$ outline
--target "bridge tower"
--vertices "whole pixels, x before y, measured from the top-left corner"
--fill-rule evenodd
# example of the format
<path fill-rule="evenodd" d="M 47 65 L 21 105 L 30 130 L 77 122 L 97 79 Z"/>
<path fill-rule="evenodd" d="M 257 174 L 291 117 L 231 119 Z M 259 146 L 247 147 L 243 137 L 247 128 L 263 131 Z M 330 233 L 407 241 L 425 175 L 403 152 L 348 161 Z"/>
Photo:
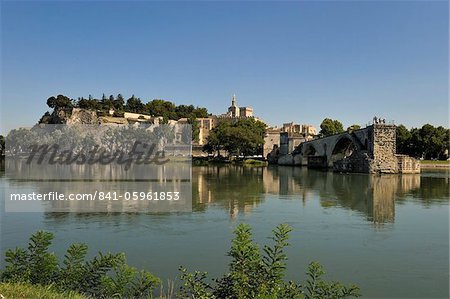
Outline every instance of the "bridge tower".
<path fill-rule="evenodd" d="M 389 124 L 373 124 L 372 129 L 370 141 L 369 152 L 372 153 L 373 160 L 370 166 L 369 172 L 374 173 L 398 173 L 398 160 L 396 156 L 396 126 Z"/>

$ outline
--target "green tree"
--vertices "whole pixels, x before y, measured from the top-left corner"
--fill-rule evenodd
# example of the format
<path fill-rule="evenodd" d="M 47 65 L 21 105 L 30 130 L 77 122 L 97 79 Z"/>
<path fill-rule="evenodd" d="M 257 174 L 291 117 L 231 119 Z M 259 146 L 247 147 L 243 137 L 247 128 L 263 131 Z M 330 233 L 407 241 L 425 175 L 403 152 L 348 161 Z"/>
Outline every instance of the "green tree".
<path fill-rule="evenodd" d="M 235 237 L 232 241 L 228 255 L 231 259 L 229 266 L 229 272 L 221 278 L 215 280 L 217 284 L 210 284 L 207 280 L 207 273 L 198 271 L 191 273 L 181 266 L 181 279 L 183 284 L 177 297 L 182 298 L 201 298 L 206 299 L 231 298 L 240 299 L 263 298 L 318 299 L 336 299 L 350 297 L 360 297 L 359 288 L 353 285 L 345 286 L 338 282 L 326 282 L 321 278 L 325 273 L 321 265 L 315 261 L 310 264 L 307 273 L 307 280 L 303 286 L 293 281 L 284 281 L 287 257 L 284 250 L 289 245 L 288 240 L 291 229 L 288 225 L 282 224 L 276 227 L 271 238 L 272 245 L 265 245 L 262 250 L 252 239 L 251 228 L 245 224 L 239 224 L 235 231 Z"/>
<path fill-rule="evenodd" d="M 145 113 L 144 106 L 144 105 L 139 98 L 136 98 L 133 94 L 127 101 L 125 107 L 125 111 L 129 112 L 138 113 Z"/>
<path fill-rule="evenodd" d="M 333 120 L 329 118 L 325 118 L 322 122 L 320 126 L 321 130 L 320 130 L 319 134 L 323 136 L 328 136 L 344 132 L 343 126 L 342 123 L 337 120 Z"/>
<path fill-rule="evenodd" d="M 71 99 L 66 96 L 60 94 L 55 97 L 53 96 L 47 99 L 47 105 L 51 108 L 72 108 L 73 106 Z"/>
<path fill-rule="evenodd" d="M 450 149 L 450 129 L 445 129 L 444 127 L 440 126 L 436 128 L 435 133 L 435 137 L 433 138 L 434 148 L 434 152 L 436 156 L 436 158 L 441 159 L 447 159 L 448 157 L 448 153 Z"/>
<path fill-rule="evenodd" d="M 123 96 L 120 94 L 118 94 L 116 98 L 115 98 L 113 102 L 113 106 L 116 111 L 123 111 L 124 109 L 124 104 L 125 104 Z"/>
<path fill-rule="evenodd" d="M 145 109 L 147 113 L 153 116 L 161 116 L 165 118 L 166 119 L 177 119 L 176 108 L 175 104 L 171 102 L 159 99 L 155 99 L 145 104 Z"/>
<path fill-rule="evenodd" d="M 429 124 L 425 124 L 420 128 L 413 128 L 408 131 L 405 126 L 399 125 L 396 130 L 397 137 L 396 138 L 398 153 L 411 155 L 418 158 L 431 159 L 447 159 L 446 151 L 449 149 L 450 143 L 450 130 L 441 126 L 435 127 Z"/>
<path fill-rule="evenodd" d="M 196 118 L 207 118 L 209 115 L 207 108 L 201 107 L 196 107 L 193 112 Z"/>
<path fill-rule="evenodd" d="M 226 150 L 230 156 L 234 155 L 238 156 L 242 155 L 246 156 L 251 155 L 256 155 L 261 153 L 264 142 L 264 137 L 266 125 L 260 121 L 250 118 L 242 119 L 236 121 L 231 121 L 225 120 L 219 123 L 215 128 L 211 130 L 210 134 L 207 139 L 207 143 L 205 147 L 205 151 L 213 152 L 217 151 L 220 156 L 220 150 Z"/>
<path fill-rule="evenodd" d="M 188 118 L 196 116 L 194 114 L 195 107 L 192 105 L 180 105 L 175 107 L 175 112 L 177 116 L 176 117 L 177 119 L 182 118 Z"/>
<path fill-rule="evenodd" d="M 101 108 L 102 110 L 107 111 L 112 108 L 113 108 L 114 98 L 112 95 L 110 97 L 106 97 L 106 96 L 103 92 L 102 98 L 100 102 Z"/>
<path fill-rule="evenodd" d="M 78 102 L 77 104 L 79 108 L 91 110 L 101 110 L 102 106 L 99 101 L 96 100 L 91 97 L 88 99 L 86 99 L 82 97 Z"/>
<path fill-rule="evenodd" d="M 356 130 L 358 130 L 362 127 L 361 126 L 357 124 L 354 124 L 352 125 L 347 128 L 347 132 L 351 132 L 350 133 Z"/>
<path fill-rule="evenodd" d="M 199 136 L 200 130 L 199 123 L 196 119 L 195 117 L 190 117 L 189 119 L 188 117 L 188 122 L 192 127 L 192 141 L 197 142 L 199 142 Z"/>
<path fill-rule="evenodd" d="M 403 125 L 400 125 L 396 127 L 396 141 L 397 153 L 402 154 L 411 154 L 411 141 L 412 135 L 410 131 Z"/>
<path fill-rule="evenodd" d="M 147 298 L 161 281 L 146 270 L 138 271 L 134 268 L 127 265 L 124 253 L 114 254 L 109 253 L 105 254 L 100 253 L 90 260 L 85 260 L 88 248 L 86 244 L 72 244 L 68 249 L 61 264 L 54 253 L 48 252 L 53 239 L 53 233 L 43 231 L 39 231 L 32 235 L 27 249 L 19 248 L 6 250 L 5 267 L 0 274 L 0 282 L 14 282 L 36 284 L 51 286 L 61 291 L 76 291 L 91 298 Z"/>

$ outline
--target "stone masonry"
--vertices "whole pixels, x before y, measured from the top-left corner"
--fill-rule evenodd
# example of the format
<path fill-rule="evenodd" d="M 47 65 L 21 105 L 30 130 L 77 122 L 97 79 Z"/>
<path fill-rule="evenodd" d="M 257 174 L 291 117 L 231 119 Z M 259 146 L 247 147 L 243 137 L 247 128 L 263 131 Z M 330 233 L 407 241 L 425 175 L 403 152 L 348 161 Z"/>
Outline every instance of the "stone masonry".
<path fill-rule="evenodd" d="M 287 146 L 286 142 L 282 143 L 284 137 L 280 134 L 280 148 L 270 154 L 270 161 L 276 161 L 281 165 L 301 165 L 313 168 L 323 167 L 330 168 L 338 172 L 352 172 L 382 174 L 407 173 L 420 173 L 420 165 L 419 161 L 411 157 L 396 154 L 396 125 L 381 123 L 376 123 L 365 128 L 349 132 L 345 132 L 338 134 L 303 142 L 293 151 L 286 153 Z"/>
<path fill-rule="evenodd" d="M 377 124 L 373 124 L 373 131 L 372 138 L 371 142 L 373 146 L 372 155 L 373 153 L 373 160 L 369 167 L 369 173 L 398 173 L 398 163 L 396 155 L 396 125 Z"/>

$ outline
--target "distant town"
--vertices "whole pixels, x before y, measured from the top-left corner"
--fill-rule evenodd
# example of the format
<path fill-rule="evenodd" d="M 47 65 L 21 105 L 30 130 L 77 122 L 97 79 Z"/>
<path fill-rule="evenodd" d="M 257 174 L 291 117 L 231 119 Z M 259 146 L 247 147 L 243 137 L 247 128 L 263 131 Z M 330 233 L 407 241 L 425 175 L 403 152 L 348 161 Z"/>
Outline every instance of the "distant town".
<path fill-rule="evenodd" d="M 51 96 L 46 103 L 54 111 L 45 113 L 38 122 L 42 124 L 95 124 L 120 125 L 141 123 L 146 124 L 190 124 L 192 128 L 192 157 L 245 158 L 251 158 L 281 165 L 300 165 L 312 168 L 330 168 L 340 172 L 384 173 L 420 173 L 420 159 L 448 160 L 449 130 L 442 127 L 434 127 L 428 124 L 419 129 L 408 130 L 402 125 L 396 126 L 382 118 L 374 117 L 373 122 L 364 128 L 356 124 L 344 129 L 341 122 L 327 118 L 322 121 L 319 132 L 313 125 L 288 122 L 278 126 L 269 127 L 255 115 L 253 107 L 239 106 L 236 95 L 231 96 L 230 106 L 224 113 L 217 115 L 209 114 L 207 108 L 190 105 L 176 105 L 169 101 L 157 99 L 144 103 L 138 97 L 132 96 L 125 101 L 122 95 L 103 97 L 99 99 L 81 97 L 75 100 L 63 95 Z M 4 137 L 1 136 L 0 150 L 4 150 Z"/>
<path fill-rule="evenodd" d="M 207 109 L 184 105 L 176 106 L 169 101 L 157 100 L 144 104 L 139 99 L 133 96 L 125 102 L 121 95 L 108 97 L 103 96 L 102 100 L 78 98 L 78 101 L 70 100 L 63 95 L 49 98 L 47 104 L 56 110 L 51 114 L 47 113 L 41 118 L 40 123 L 86 123 L 123 124 L 145 123 L 158 124 L 162 123 L 175 124 L 184 124 L 189 123 L 195 125 L 193 143 L 195 155 L 208 155 L 202 149 L 208 142 L 208 138 L 213 130 L 225 122 L 236 122 L 240 120 L 251 119 L 264 123 L 261 119 L 254 115 L 254 107 L 244 106 L 238 106 L 236 95 L 232 95 L 231 104 L 225 113 L 218 115 L 207 114 Z M 270 153 L 275 145 L 279 145 L 280 133 L 287 133 L 291 141 L 291 150 L 303 142 L 313 139 L 318 133 L 314 126 L 307 124 L 297 124 L 293 122 L 288 122 L 279 127 L 266 127 L 264 134 L 264 145 L 259 152 L 264 158 Z M 71 109 L 70 113 L 67 108 Z"/>

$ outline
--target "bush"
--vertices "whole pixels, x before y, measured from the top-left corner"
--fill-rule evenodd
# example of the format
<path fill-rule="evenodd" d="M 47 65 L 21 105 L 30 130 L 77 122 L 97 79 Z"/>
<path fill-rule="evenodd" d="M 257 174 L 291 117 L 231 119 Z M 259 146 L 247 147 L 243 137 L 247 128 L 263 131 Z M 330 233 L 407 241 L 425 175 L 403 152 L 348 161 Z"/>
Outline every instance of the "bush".
<path fill-rule="evenodd" d="M 31 236 L 27 249 L 18 248 L 7 250 L 5 259 L 6 267 L 0 274 L 0 289 L 7 294 L 27 294 L 32 291 L 32 297 L 53 298 L 79 298 L 78 294 L 93 298 L 151 298 L 156 287 L 161 285 L 160 280 L 145 270 L 140 271 L 127 265 L 124 254 L 99 253 L 91 260 L 85 260 L 88 249 L 86 244 L 73 244 L 68 248 L 61 265 L 55 255 L 48 251 L 53 239 L 53 233 L 39 231 Z M 261 249 L 252 239 L 252 233 L 249 225 L 241 224 L 235 230 L 235 236 L 231 243 L 229 271 L 221 278 L 209 280 L 206 272 L 188 272 L 186 268 L 180 267 L 182 284 L 176 298 L 191 298 L 214 299 L 218 298 L 237 299 L 263 298 L 272 299 L 290 298 L 295 299 L 333 299 L 360 296 L 358 287 L 353 285 L 345 286 L 338 282 L 327 282 L 321 278 L 325 273 L 320 263 L 313 262 L 308 266 L 306 283 L 302 284 L 285 280 L 286 263 L 287 259 L 284 249 L 289 245 L 288 239 L 291 228 L 283 223 L 273 230 L 272 246 L 266 245 Z M 171 298 L 173 295 L 161 295 L 161 298 Z"/>
<path fill-rule="evenodd" d="M 24 283 L 36 285 L 52 285 L 54 289 L 62 292 L 73 291 L 93 297 L 139 297 L 148 296 L 160 284 L 159 280 L 147 271 L 138 271 L 126 264 L 124 253 L 114 254 L 109 253 L 105 254 L 100 253 L 91 260 L 85 261 L 88 247 L 84 244 L 73 244 L 69 247 L 60 266 L 57 258 L 53 253 L 49 253 L 48 249 L 53 239 L 53 233 L 39 231 L 31 236 L 27 250 L 21 248 L 11 249 L 6 252 L 6 266 L 0 276 L 1 282 Z"/>
<path fill-rule="evenodd" d="M 252 235 L 250 227 L 245 224 L 240 224 L 235 231 L 235 237 L 232 242 L 231 249 L 228 254 L 232 258 L 229 268 L 229 272 L 219 279 L 214 280 L 214 284 L 207 282 L 207 272 L 199 272 L 189 273 L 184 267 L 180 268 L 183 284 L 179 294 L 179 298 L 226 298 L 235 299 L 258 298 L 304 298 L 308 299 L 319 298 L 330 299 L 360 296 L 358 287 L 353 285 L 345 286 L 338 282 L 326 282 L 321 278 L 325 273 L 321 265 L 315 261 L 311 263 L 307 271 L 307 279 L 303 286 L 292 281 L 284 281 L 287 257 L 283 249 L 289 245 L 288 238 L 291 228 L 284 224 L 277 226 L 271 238 L 274 244 L 270 246 L 264 246 L 262 252 L 257 244 L 252 241 Z"/>

